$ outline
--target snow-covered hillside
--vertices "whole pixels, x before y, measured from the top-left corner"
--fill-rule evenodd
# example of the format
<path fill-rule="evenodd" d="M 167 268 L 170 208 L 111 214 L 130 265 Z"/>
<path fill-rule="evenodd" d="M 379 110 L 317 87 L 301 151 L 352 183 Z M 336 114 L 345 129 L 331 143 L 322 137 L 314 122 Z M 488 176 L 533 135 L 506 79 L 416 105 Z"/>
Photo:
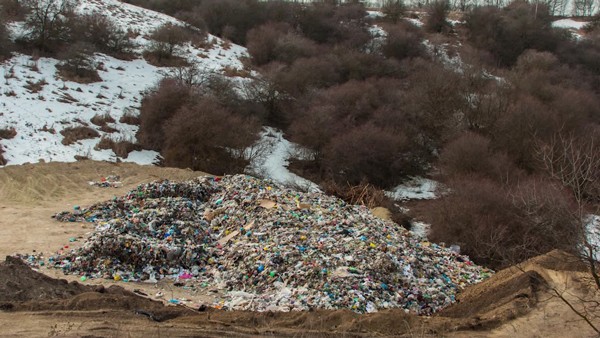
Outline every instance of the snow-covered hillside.
<path fill-rule="evenodd" d="M 51 58 L 35 58 L 25 55 L 16 55 L 0 65 L 1 86 L 0 93 L 0 129 L 16 129 L 16 138 L 0 140 L 5 152 L 3 155 L 10 165 L 41 161 L 74 161 L 77 155 L 97 160 L 117 160 L 117 155 L 111 150 L 98 150 L 94 149 L 103 136 L 116 141 L 122 140 L 135 141 L 136 126 L 119 122 L 123 114 L 138 115 L 143 92 L 156 83 L 169 69 L 152 66 L 141 57 L 141 53 L 150 42 L 149 33 L 167 23 L 183 25 L 180 21 L 166 15 L 113 0 L 80 0 L 76 11 L 83 14 L 97 13 L 108 18 L 121 29 L 135 33 L 136 54 L 138 58 L 131 61 L 120 60 L 103 54 L 95 54 L 95 61 L 98 65 L 101 81 L 89 84 L 82 84 L 61 79 L 58 75 L 56 66 L 59 61 Z M 208 71 L 221 73 L 225 68 L 242 69 L 241 57 L 247 56 L 246 48 L 227 43 L 209 34 L 207 48 L 197 47 L 189 43 L 177 48 L 175 54 Z M 62 145 L 61 130 L 82 125 L 96 129 L 100 136 L 93 139 L 79 141 L 71 145 Z M 127 160 L 145 164 L 153 162 L 158 154 L 149 150 L 129 153 Z M 116 121 L 107 125 L 117 131 L 112 133 L 101 131 L 99 127 L 89 122 L 93 116 L 107 114 Z M 10 26 L 14 38 L 25 31 L 24 24 L 13 22 Z"/>

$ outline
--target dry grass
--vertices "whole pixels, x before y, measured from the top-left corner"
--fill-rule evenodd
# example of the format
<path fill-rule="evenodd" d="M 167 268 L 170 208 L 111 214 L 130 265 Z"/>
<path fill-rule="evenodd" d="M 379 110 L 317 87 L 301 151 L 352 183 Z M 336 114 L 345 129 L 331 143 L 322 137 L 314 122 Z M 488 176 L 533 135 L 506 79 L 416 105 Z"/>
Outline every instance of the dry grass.
<path fill-rule="evenodd" d="M 240 69 L 233 67 L 229 66 L 225 66 L 223 69 L 223 74 L 228 77 L 238 77 L 247 78 L 251 77 L 251 72 L 248 70 L 244 69 Z"/>
<path fill-rule="evenodd" d="M 111 149 L 118 157 L 123 158 L 127 158 L 130 152 L 136 150 L 142 150 L 141 146 L 132 142 L 128 140 L 120 139 L 116 141 L 107 137 L 102 137 L 99 143 L 95 146 L 95 150 L 106 149 Z"/>
<path fill-rule="evenodd" d="M 40 80 L 35 82 L 31 81 L 27 81 L 27 84 L 23 87 L 26 89 L 31 93 L 37 93 L 43 89 L 43 88 L 47 83 L 44 78 Z"/>
<path fill-rule="evenodd" d="M 107 124 L 108 123 L 114 123 L 115 119 L 110 116 L 110 114 L 106 113 L 104 114 L 97 114 L 93 116 L 90 120 L 91 123 L 98 126 L 103 126 Z"/>
<path fill-rule="evenodd" d="M 126 110 L 118 122 L 122 123 L 139 126 L 140 124 L 140 119 L 138 115 L 131 111 Z"/>
<path fill-rule="evenodd" d="M 411 217 L 407 215 L 397 206 L 395 202 L 384 194 L 384 191 L 368 183 L 364 182 L 358 185 L 353 186 L 348 183 L 346 186 L 338 184 L 332 181 L 329 181 L 322 184 L 324 190 L 327 194 L 334 195 L 351 204 L 358 205 L 363 205 L 371 209 L 378 207 L 386 208 L 390 213 L 390 217 L 392 221 L 408 229 L 411 229 Z"/>
<path fill-rule="evenodd" d="M 187 60 L 181 57 L 176 56 L 164 57 L 160 57 L 158 54 L 151 51 L 144 51 L 143 54 L 144 59 L 150 64 L 157 67 L 179 67 L 190 66 Z"/>
<path fill-rule="evenodd" d="M 15 128 L 13 127 L 10 128 L 0 129 L 0 140 L 3 139 L 10 139 L 14 138 L 17 134 L 17 132 Z"/>
<path fill-rule="evenodd" d="M 64 129 L 60 132 L 63 136 L 62 145 L 70 145 L 78 141 L 86 139 L 91 139 L 101 136 L 95 129 L 89 127 L 83 126 L 76 127 L 72 127 Z"/>
<path fill-rule="evenodd" d="M 98 82 L 102 81 L 96 69 L 82 69 L 74 70 L 70 67 L 66 65 L 58 65 L 55 67 L 59 70 L 58 72 L 59 76 L 64 80 L 71 81 L 83 84 Z"/>
<path fill-rule="evenodd" d="M 108 133 L 113 133 L 118 131 L 118 130 L 108 125 L 108 123 L 116 123 L 115 119 L 111 117 L 108 113 L 104 113 L 106 114 L 97 114 L 93 116 L 90 120 L 93 125 L 99 126 L 101 131 Z"/>
<path fill-rule="evenodd" d="M 2 146 L 0 144 L 0 165 L 3 166 L 7 164 L 7 161 L 3 156 L 4 151 Z"/>

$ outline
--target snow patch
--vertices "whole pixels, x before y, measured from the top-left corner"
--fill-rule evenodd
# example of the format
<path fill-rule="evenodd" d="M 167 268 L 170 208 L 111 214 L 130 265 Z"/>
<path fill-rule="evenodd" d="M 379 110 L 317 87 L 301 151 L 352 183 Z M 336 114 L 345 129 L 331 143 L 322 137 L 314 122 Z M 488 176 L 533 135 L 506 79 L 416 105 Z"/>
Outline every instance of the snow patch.
<path fill-rule="evenodd" d="M 581 29 L 590 22 L 586 22 L 576 21 L 572 19 L 562 19 L 552 22 L 552 26 L 556 28 L 574 29 L 577 30 Z"/>
<path fill-rule="evenodd" d="M 439 183 L 429 179 L 421 177 L 415 177 L 396 187 L 391 191 L 386 191 L 387 196 L 397 201 L 432 199 L 439 197 L 436 193 L 438 189 Z"/>
<path fill-rule="evenodd" d="M 248 173 L 261 176 L 272 180 L 283 185 L 292 186 L 303 188 L 309 191 L 320 191 L 318 185 L 289 171 L 288 167 L 290 158 L 302 153 L 303 149 L 299 146 L 285 139 L 281 130 L 269 127 L 264 127 L 259 140 L 252 150 L 260 148 L 260 154 L 254 158 L 246 169 Z"/>

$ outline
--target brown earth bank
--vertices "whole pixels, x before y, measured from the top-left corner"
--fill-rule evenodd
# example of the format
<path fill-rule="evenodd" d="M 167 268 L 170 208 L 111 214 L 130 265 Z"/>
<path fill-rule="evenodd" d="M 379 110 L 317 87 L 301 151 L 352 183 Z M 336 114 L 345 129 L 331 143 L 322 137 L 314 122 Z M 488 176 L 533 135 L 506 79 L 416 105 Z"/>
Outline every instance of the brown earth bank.
<path fill-rule="evenodd" d="M 432 336 L 465 337 L 589 337 L 596 336 L 591 327 L 575 311 L 585 314 L 597 328 L 600 323 L 589 308 L 585 313 L 586 301 L 600 301 L 586 270 L 574 257 L 555 251 L 499 272 L 484 282 L 468 288 L 458 296 L 458 303 L 431 317 L 417 317 L 400 310 L 390 310 L 361 315 L 346 310 L 281 313 L 263 313 L 216 310 L 199 306 L 201 297 L 189 307 L 171 305 L 152 299 L 156 291 L 171 292 L 171 297 L 194 297 L 169 285 L 154 285 L 97 280 L 78 283 L 73 276 L 61 276 L 58 270 L 33 271 L 18 259 L 8 257 L 0 266 L 0 337 L 39 337 L 43 336 L 82 337 L 223 337 L 236 336 L 245 337 L 268 336 L 297 337 L 358 337 L 389 336 L 419 337 Z M 70 243 L 68 238 L 79 237 L 83 239 L 93 227 L 86 225 L 54 222 L 49 216 L 58 211 L 71 209 L 75 204 L 86 205 L 122 194 L 139 183 L 166 178 L 176 180 L 188 179 L 204 174 L 186 170 L 99 162 L 85 161 L 76 163 L 53 163 L 7 167 L 0 169 L 0 254 L 4 256 L 22 252 L 53 252 L 67 245 L 76 245 L 82 241 Z M 86 183 L 108 175 L 121 175 L 122 188 L 96 188 Z"/>

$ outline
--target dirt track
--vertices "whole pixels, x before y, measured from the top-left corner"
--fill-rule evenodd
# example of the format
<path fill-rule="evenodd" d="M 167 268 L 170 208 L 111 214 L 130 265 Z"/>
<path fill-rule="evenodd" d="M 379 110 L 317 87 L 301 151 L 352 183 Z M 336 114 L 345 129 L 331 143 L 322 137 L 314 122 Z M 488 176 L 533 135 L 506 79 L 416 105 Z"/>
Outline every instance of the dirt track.
<path fill-rule="evenodd" d="M 4 269 L 0 266 L 0 308 L 8 311 L 0 311 L 0 336 L 110 336 L 154 337 L 175 336 L 292 336 L 301 337 L 324 336 L 401 336 L 516 337 L 592 337 L 594 332 L 561 301 L 550 292 L 552 288 L 568 291 L 563 294 L 572 301 L 578 296 L 594 300 L 584 279 L 586 274 L 569 261 L 568 256 L 556 253 L 535 259 L 516 268 L 503 271 L 484 283 L 469 288 L 459 298 L 460 302 L 435 317 L 428 318 L 409 316 L 398 310 L 366 315 L 358 315 L 348 311 L 322 311 L 282 314 L 215 311 L 195 312 L 180 307 L 163 309 L 161 304 L 109 286 L 116 283 L 127 290 L 141 289 L 151 298 L 158 292 L 171 292 L 172 286 L 113 282 L 102 280 L 85 281 L 90 287 L 45 279 L 13 262 L 3 263 Z M 71 164 L 51 163 L 0 168 L 0 257 L 19 252 L 53 252 L 67 245 L 78 245 L 91 229 L 89 225 L 56 222 L 49 217 L 56 212 L 70 209 L 76 204 L 86 205 L 121 194 L 140 183 L 160 178 L 187 179 L 203 174 L 185 170 L 85 161 Z M 90 187 L 87 182 L 112 174 L 120 175 L 125 186 L 119 189 Z M 191 295 L 176 287 L 168 297 L 189 298 L 194 307 L 206 300 L 205 295 Z M 175 313 L 172 319 L 158 322 L 148 317 L 148 308 L 155 313 Z M 43 273 L 62 278 L 59 271 L 43 269 Z M 78 242 L 68 242 L 72 237 L 82 237 Z M 77 278 L 68 275 L 67 280 L 72 281 Z M 101 283 L 108 289 L 94 286 Z"/>

